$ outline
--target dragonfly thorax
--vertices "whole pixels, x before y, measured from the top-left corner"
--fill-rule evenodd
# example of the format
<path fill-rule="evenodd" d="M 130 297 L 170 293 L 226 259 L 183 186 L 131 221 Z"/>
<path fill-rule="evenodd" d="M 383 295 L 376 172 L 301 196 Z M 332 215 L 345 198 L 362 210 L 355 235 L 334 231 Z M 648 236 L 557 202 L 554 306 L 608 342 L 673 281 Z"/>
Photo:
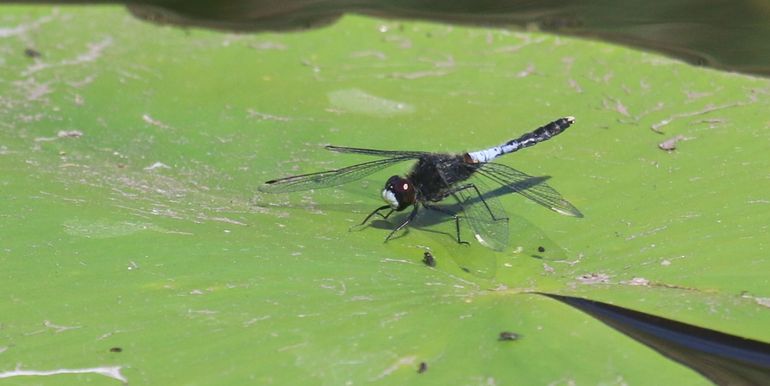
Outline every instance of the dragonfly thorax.
<path fill-rule="evenodd" d="M 397 211 L 401 211 L 415 203 L 416 198 L 414 186 L 412 184 L 408 179 L 395 175 L 388 179 L 381 194 L 384 201 L 389 204 L 392 209 Z"/>

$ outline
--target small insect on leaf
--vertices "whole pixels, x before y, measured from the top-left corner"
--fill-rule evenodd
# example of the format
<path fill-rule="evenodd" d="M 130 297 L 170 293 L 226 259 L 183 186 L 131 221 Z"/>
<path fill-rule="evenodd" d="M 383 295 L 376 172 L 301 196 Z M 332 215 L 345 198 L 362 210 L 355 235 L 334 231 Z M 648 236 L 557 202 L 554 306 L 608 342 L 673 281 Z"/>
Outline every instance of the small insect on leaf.
<path fill-rule="evenodd" d="M 417 374 L 421 374 L 427 371 L 428 367 L 426 362 L 420 362 L 417 372 L 419 373 Z"/>

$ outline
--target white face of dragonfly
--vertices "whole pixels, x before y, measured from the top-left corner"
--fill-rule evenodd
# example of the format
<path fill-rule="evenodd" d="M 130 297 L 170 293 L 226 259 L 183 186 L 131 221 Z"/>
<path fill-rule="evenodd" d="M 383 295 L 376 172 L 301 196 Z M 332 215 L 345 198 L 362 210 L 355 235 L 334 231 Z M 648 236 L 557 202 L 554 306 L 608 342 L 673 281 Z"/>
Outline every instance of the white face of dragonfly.
<path fill-rule="evenodd" d="M 384 201 L 388 204 L 389 204 L 392 209 L 397 210 L 400 205 L 397 198 L 396 197 L 395 193 L 387 188 L 386 188 L 382 191 L 381 195 Z"/>

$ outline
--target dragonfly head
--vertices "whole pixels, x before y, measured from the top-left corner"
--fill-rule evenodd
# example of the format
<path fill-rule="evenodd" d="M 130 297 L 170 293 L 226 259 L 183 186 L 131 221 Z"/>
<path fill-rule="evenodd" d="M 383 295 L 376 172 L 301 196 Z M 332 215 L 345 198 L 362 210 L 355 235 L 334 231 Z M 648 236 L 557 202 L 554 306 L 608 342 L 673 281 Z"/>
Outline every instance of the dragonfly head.
<path fill-rule="evenodd" d="M 414 186 L 412 184 L 408 179 L 397 176 L 392 176 L 387 181 L 381 194 L 384 201 L 389 204 L 393 210 L 400 211 L 415 203 L 416 198 Z"/>

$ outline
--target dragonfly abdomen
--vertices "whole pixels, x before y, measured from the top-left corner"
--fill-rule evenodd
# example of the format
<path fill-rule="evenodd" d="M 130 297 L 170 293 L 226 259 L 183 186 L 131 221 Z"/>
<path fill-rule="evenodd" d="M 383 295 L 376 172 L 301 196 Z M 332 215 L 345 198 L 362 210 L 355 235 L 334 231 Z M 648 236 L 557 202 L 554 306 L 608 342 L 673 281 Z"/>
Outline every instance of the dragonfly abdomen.
<path fill-rule="evenodd" d="M 467 163 L 484 163 L 489 162 L 498 157 L 505 154 L 511 153 L 549 139 L 563 132 L 575 122 L 574 117 L 565 117 L 551 122 L 531 132 L 525 134 L 504 144 L 479 151 L 466 153 L 465 158 Z"/>

